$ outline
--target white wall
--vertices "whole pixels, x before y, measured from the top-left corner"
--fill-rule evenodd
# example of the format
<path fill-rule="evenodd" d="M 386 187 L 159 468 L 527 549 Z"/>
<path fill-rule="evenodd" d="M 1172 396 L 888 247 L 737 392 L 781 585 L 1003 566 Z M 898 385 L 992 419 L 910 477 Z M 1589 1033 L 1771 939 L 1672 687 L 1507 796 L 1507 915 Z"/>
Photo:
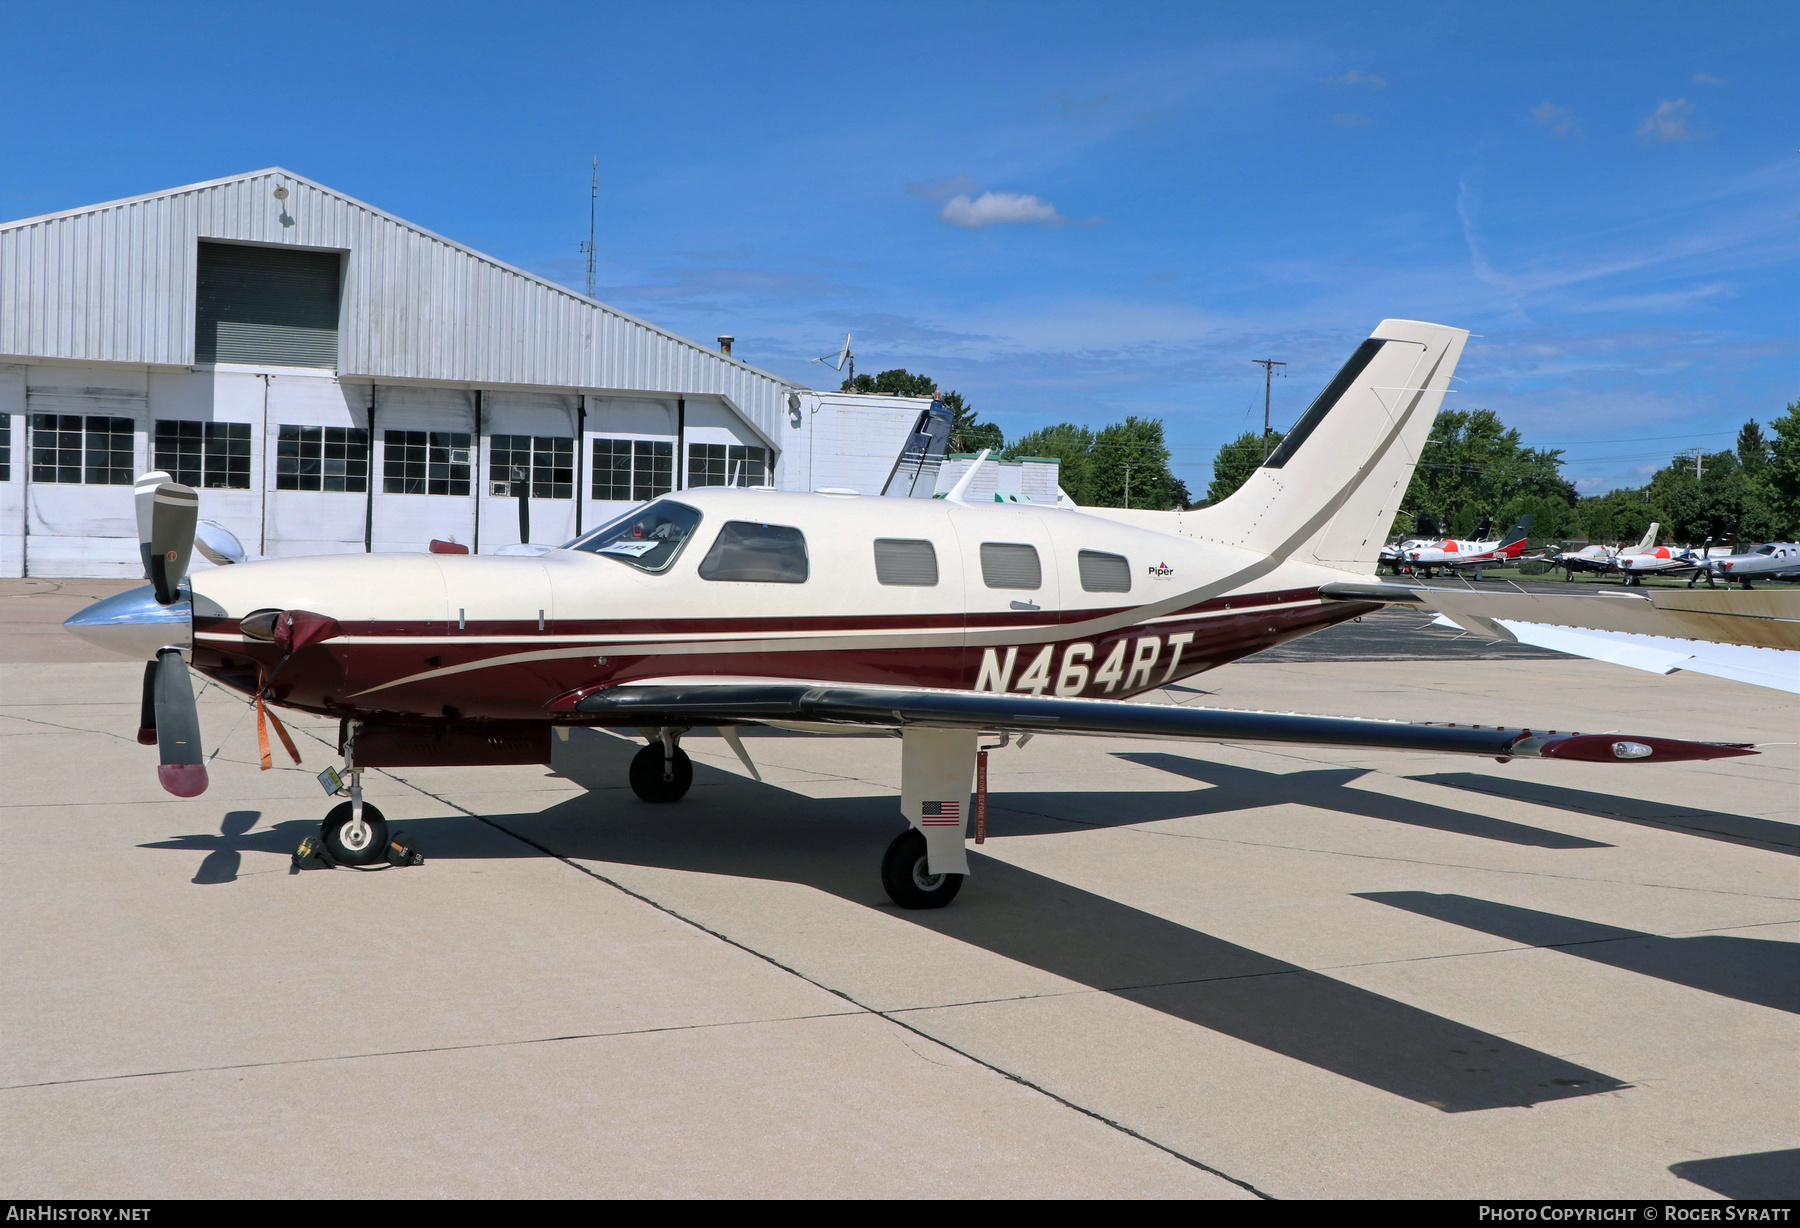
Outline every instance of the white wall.
<path fill-rule="evenodd" d="M 784 462 L 776 483 L 783 490 L 809 491 L 827 487 L 854 489 L 864 494 L 879 495 L 920 413 L 930 406 L 930 398 L 880 396 L 819 391 L 802 391 L 798 427 L 790 414 L 784 429 Z"/>

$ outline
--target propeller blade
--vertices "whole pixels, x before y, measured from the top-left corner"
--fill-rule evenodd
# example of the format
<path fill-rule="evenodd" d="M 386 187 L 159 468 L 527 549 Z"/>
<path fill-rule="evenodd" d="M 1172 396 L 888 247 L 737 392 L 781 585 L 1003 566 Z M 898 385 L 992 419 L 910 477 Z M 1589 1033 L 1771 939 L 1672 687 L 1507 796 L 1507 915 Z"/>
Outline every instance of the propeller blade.
<path fill-rule="evenodd" d="M 155 730 L 160 759 L 158 781 L 166 791 L 178 797 L 194 797 L 204 792 L 208 785 L 196 705 L 190 676 L 186 663 L 177 649 L 166 648 L 158 652 L 154 707 Z"/>
<path fill-rule="evenodd" d="M 191 488 L 174 482 L 164 482 L 152 491 L 152 519 L 149 540 L 149 576 L 160 605 L 172 605 L 179 599 L 179 584 L 186 574 L 194 543 L 198 517 L 199 494 Z"/>
<path fill-rule="evenodd" d="M 160 662 L 152 660 L 146 662 L 141 695 L 140 724 L 137 734 L 138 744 L 147 746 L 157 744 L 156 722 L 156 685 Z"/>
<path fill-rule="evenodd" d="M 153 507 L 155 490 L 163 484 L 172 481 L 171 474 L 158 470 L 145 473 L 134 483 L 134 497 L 140 552 L 146 581 L 151 579 L 150 557 L 153 519 Z"/>

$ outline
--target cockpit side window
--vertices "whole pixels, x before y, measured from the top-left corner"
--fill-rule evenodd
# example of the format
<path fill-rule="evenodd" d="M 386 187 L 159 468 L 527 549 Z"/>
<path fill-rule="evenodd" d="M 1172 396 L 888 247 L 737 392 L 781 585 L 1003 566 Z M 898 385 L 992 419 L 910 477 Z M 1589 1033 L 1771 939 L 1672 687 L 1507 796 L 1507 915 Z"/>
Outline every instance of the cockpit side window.
<path fill-rule="evenodd" d="M 570 543 L 566 548 L 603 555 L 652 574 L 662 574 L 672 565 L 701 522 L 701 513 L 688 505 L 663 498 L 634 511 Z"/>
<path fill-rule="evenodd" d="M 698 568 L 698 574 L 703 580 L 776 583 L 805 583 L 809 574 L 809 562 L 805 540 L 801 531 L 794 527 L 734 521 L 727 522 Z"/>

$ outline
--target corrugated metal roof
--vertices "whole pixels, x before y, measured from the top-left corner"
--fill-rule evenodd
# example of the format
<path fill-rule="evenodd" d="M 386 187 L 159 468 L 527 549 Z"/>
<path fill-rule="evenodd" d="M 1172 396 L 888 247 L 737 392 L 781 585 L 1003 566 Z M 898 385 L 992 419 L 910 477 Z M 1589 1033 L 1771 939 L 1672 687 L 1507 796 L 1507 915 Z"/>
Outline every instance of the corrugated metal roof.
<path fill-rule="evenodd" d="M 777 438 L 790 382 L 478 252 L 282 168 L 270 169 L 0 225 L 0 355 L 181 366 L 194 364 L 194 276 L 199 240 L 210 239 L 348 251 L 337 370 L 346 377 L 722 396 L 770 438 Z M 273 197 L 278 186 L 290 191 L 285 202 Z"/>

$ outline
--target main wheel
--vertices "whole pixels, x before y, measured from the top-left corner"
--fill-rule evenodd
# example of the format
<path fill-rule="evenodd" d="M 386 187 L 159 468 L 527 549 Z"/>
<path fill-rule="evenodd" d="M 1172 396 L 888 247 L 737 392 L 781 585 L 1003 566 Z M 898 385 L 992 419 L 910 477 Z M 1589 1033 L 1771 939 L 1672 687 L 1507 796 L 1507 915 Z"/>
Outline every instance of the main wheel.
<path fill-rule="evenodd" d="M 384 860 L 389 843 L 388 827 L 380 810 L 366 803 L 362 807 L 363 821 L 360 826 L 353 825 L 353 804 L 345 801 L 331 810 L 321 825 L 321 837 L 331 857 L 341 863 L 354 866 L 368 865 Z"/>
<path fill-rule="evenodd" d="M 939 908 L 948 904 L 959 892 L 965 876 L 960 874 L 927 874 L 927 847 L 925 837 L 917 829 L 909 828 L 892 842 L 884 855 L 881 871 L 883 885 L 890 898 L 902 908 L 919 909 Z"/>
<path fill-rule="evenodd" d="M 691 787 L 693 776 L 692 763 L 687 753 L 678 747 L 674 749 L 672 759 L 666 762 L 664 749 L 659 740 L 647 746 L 635 755 L 629 767 L 629 782 L 636 795 L 645 802 L 664 803 L 678 801 Z"/>

